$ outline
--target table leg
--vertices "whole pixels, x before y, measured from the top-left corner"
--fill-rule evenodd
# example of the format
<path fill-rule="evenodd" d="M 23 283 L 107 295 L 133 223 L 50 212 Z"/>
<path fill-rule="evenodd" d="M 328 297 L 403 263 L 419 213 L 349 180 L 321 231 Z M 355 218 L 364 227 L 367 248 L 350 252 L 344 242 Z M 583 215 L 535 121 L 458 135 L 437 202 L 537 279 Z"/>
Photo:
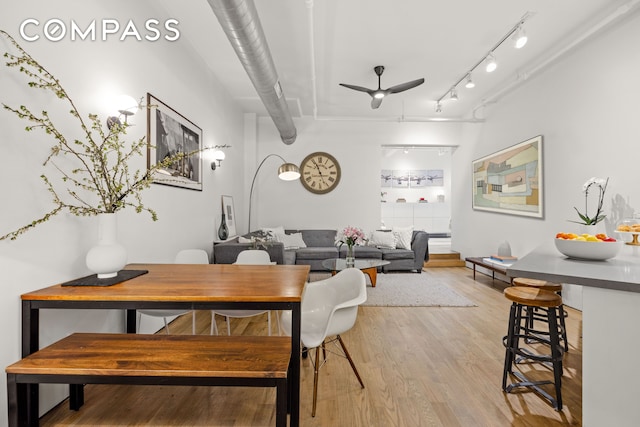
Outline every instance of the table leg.
<path fill-rule="evenodd" d="M 22 301 L 22 357 L 25 357 L 39 350 L 39 309 L 33 308 L 30 301 Z M 26 425 L 38 425 L 39 415 L 39 384 L 26 384 L 24 394 L 20 394 L 25 397 L 25 421 Z"/>
<path fill-rule="evenodd" d="M 292 352 L 288 378 L 289 386 L 287 387 L 290 418 L 290 427 L 299 427 L 300 396 L 300 359 L 301 319 L 301 303 L 295 303 L 292 308 L 292 325 L 291 338 L 292 342 L 291 349 Z"/>
<path fill-rule="evenodd" d="M 136 333 L 137 313 L 135 309 L 127 309 L 126 312 L 126 333 Z"/>
<path fill-rule="evenodd" d="M 476 268 L 477 264 L 473 263 L 473 278 L 475 281 L 476 277 Z"/>
<path fill-rule="evenodd" d="M 377 286 L 376 285 L 377 275 L 377 267 L 373 267 L 371 268 L 361 269 L 361 271 L 369 276 L 372 286 L 373 287 Z"/>

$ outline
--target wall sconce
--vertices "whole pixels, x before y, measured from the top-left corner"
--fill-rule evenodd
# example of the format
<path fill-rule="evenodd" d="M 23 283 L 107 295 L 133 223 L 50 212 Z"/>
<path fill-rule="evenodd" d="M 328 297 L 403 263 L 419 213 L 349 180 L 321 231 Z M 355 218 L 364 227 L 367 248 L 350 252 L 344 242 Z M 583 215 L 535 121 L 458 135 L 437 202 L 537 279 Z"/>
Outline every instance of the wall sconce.
<path fill-rule="evenodd" d="M 214 161 L 211 164 L 211 169 L 214 170 L 219 167 L 221 166 L 221 161 L 225 159 L 226 156 L 224 152 L 220 150 L 215 150 L 217 151 L 214 151 L 212 156 Z"/>
<path fill-rule="evenodd" d="M 139 103 L 132 97 L 127 95 L 120 95 L 114 103 L 115 107 L 121 116 L 124 116 L 124 123 L 126 126 L 128 117 L 134 115 L 137 111 L 139 107 Z M 115 125 L 122 125 L 119 116 L 111 116 L 107 118 L 107 126 L 109 130 Z"/>

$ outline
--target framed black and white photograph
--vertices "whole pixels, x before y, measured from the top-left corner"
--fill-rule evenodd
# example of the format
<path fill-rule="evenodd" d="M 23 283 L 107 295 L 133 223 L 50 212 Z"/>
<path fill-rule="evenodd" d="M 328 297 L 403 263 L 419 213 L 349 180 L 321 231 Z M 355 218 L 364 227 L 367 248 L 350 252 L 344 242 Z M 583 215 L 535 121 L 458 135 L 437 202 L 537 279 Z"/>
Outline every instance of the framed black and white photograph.
<path fill-rule="evenodd" d="M 393 170 L 392 177 L 392 186 L 396 188 L 409 188 L 410 171 L 405 170 Z"/>
<path fill-rule="evenodd" d="M 392 175 L 393 171 L 384 169 L 382 170 L 381 171 L 381 187 L 391 187 L 392 185 Z"/>
<path fill-rule="evenodd" d="M 228 230 L 228 236 L 234 236 L 237 234 L 235 213 L 233 200 L 233 196 L 222 195 L 222 212 L 225 216 L 225 220 Z"/>
<path fill-rule="evenodd" d="M 148 167 L 150 168 L 168 158 L 183 153 L 194 153 L 178 160 L 170 165 L 161 168 L 154 173 L 153 182 L 161 184 L 202 191 L 202 151 L 203 145 L 202 130 L 192 122 L 152 95 L 147 92 L 147 122 L 148 154 Z"/>

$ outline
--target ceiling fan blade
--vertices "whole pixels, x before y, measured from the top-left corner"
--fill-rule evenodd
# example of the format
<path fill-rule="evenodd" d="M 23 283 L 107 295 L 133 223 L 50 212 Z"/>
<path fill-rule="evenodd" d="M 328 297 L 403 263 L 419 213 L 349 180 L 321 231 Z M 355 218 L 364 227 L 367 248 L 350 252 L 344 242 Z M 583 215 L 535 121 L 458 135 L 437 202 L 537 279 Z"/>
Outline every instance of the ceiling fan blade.
<path fill-rule="evenodd" d="M 363 87 L 354 85 L 339 83 L 341 86 L 354 90 L 368 93 L 373 92 L 373 90 Z"/>
<path fill-rule="evenodd" d="M 397 85 L 392 87 L 386 90 L 390 93 L 398 93 L 415 87 L 420 85 L 425 82 L 424 78 L 421 78 L 416 80 Z"/>
<path fill-rule="evenodd" d="M 381 105 L 382 101 L 385 98 L 374 98 L 376 97 L 372 98 L 371 107 L 372 109 L 376 109 Z"/>

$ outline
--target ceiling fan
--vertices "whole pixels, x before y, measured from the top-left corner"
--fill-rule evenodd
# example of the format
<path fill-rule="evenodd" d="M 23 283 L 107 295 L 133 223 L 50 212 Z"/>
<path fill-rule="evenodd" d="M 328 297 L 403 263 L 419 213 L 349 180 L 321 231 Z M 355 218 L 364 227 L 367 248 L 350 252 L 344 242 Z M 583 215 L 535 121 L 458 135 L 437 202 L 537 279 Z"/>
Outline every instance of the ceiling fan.
<path fill-rule="evenodd" d="M 378 88 L 374 90 L 359 86 L 341 83 L 338 85 L 354 90 L 368 93 L 372 97 L 371 108 L 376 109 L 380 106 L 382 101 L 385 96 L 411 89 L 424 83 L 424 78 L 418 79 L 391 87 L 387 89 L 381 89 L 380 82 L 381 76 L 384 71 L 384 66 L 374 66 L 374 71 L 378 77 Z"/>

